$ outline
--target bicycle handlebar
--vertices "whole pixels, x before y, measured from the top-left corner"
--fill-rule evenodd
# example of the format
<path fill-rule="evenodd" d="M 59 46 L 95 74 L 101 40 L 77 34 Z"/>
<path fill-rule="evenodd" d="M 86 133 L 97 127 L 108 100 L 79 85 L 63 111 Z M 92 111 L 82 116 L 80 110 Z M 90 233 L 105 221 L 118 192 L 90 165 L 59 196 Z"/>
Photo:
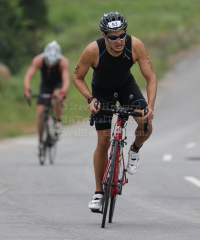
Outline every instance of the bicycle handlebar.
<path fill-rule="evenodd" d="M 43 93 L 45 94 L 32 94 L 32 98 L 37 98 L 50 99 L 54 99 L 59 98 L 53 94 Z"/>
<path fill-rule="evenodd" d="M 33 94 L 32 93 L 31 98 L 42 98 L 47 100 L 48 99 L 57 99 L 58 97 L 53 94 L 47 94 L 49 93 L 45 94 L 46 93 L 42 94 Z M 31 108 L 31 99 L 27 98 L 25 94 L 25 96 L 28 104 Z"/>
<path fill-rule="evenodd" d="M 130 109 L 128 109 L 128 110 L 122 107 L 119 107 L 115 106 L 116 104 L 117 99 L 118 95 L 119 94 L 115 93 L 113 95 L 113 102 L 114 108 L 112 109 L 101 109 L 104 111 L 110 112 L 114 114 L 118 113 L 119 114 L 124 114 L 129 116 L 138 117 L 142 117 L 142 113 L 130 111 Z M 95 125 L 94 124 L 94 116 L 95 116 L 94 112 L 91 113 L 89 121 L 91 126 Z M 148 117 L 146 120 L 145 118 L 144 128 L 144 132 L 147 133 L 149 128 L 148 121 Z M 99 102 L 97 99 L 94 104 L 95 108 L 98 109 L 98 106 Z M 129 105 L 130 105 L 132 98 L 133 100 L 133 95 L 130 95 L 129 98 Z M 147 115 L 148 111 L 148 108 L 145 108 L 144 111 L 144 115 Z"/>
<path fill-rule="evenodd" d="M 120 108 L 115 106 L 114 109 L 101 109 L 104 111 L 110 112 L 114 114 L 118 113 L 119 114 L 125 114 L 129 116 L 135 116 L 142 117 L 142 113 L 136 112 L 132 112 L 128 111 L 123 108 Z M 94 116 L 95 116 L 94 112 L 93 112 L 90 117 L 90 125 L 93 126 L 94 124 Z M 98 106 L 99 101 L 97 101 L 93 104 L 95 105 L 96 104 Z M 95 107 L 96 109 L 96 106 Z"/>

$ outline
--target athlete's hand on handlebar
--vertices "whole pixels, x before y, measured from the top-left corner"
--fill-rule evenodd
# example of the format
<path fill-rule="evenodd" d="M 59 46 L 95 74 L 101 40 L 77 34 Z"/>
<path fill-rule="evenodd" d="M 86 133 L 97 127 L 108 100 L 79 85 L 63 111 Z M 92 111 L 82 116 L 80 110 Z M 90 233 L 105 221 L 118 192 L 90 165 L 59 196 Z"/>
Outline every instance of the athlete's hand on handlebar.
<path fill-rule="evenodd" d="M 55 91 L 54 95 L 59 101 L 62 101 L 65 97 L 66 99 L 66 93 L 60 89 L 61 90 L 56 90 L 56 93 Z"/>
<path fill-rule="evenodd" d="M 96 114 L 99 112 L 101 105 L 99 101 L 98 103 L 98 108 L 96 109 L 94 105 L 94 104 L 97 100 L 95 97 L 94 100 L 93 98 L 91 102 L 88 106 L 88 110 L 90 111 L 90 114 Z"/>
<path fill-rule="evenodd" d="M 32 97 L 32 91 L 30 90 L 26 90 L 24 93 L 25 97 L 30 100 Z"/>
<path fill-rule="evenodd" d="M 143 118 L 144 119 L 146 119 L 149 118 L 147 119 L 151 121 L 154 117 L 154 110 L 149 106 L 147 106 L 148 112 Z"/>
<path fill-rule="evenodd" d="M 66 98 L 66 93 L 61 91 L 58 96 L 58 98 L 60 101 Z"/>
<path fill-rule="evenodd" d="M 135 109 L 134 112 L 137 112 L 142 113 L 142 119 L 144 120 L 148 118 L 148 120 L 152 121 L 151 120 L 153 119 L 154 115 L 154 111 L 148 106 L 145 108 L 149 110 L 148 111 L 145 115 L 145 109 L 143 110 Z"/>

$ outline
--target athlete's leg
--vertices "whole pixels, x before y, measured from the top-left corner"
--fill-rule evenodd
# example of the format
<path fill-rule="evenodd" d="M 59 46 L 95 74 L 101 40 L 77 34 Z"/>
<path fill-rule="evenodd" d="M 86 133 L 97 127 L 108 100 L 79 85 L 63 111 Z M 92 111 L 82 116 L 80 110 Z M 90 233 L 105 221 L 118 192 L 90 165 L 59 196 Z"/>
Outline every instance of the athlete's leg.
<path fill-rule="evenodd" d="M 152 119 L 148 119 L 148 124 L 149 126 L 148 133 L 144 133 L 144 124 L 145 120 L 143 120 L 140 118 L 138 117 L 136 117 L 134 118 L 138 125 L 135 131 L 135 139 L 134 144 L 135 142 L 135 147 L 140 148 L 143 144 L 150 136 L 152 133 Z M 135 149 L 133 145 L 132 144 L 131 149 L 134 150 L 136 152 L 138 152 L 138 149 Z"/>
<path fill-rule="evenodd" d="M 128 106 L 129 102 L 130 102 L 130 104 L 134 109 L 138 109 L 135 111 L 142 112 L 147 106 L 147 104 L 145 99 L 133 76 L 131 74 L 126 84 L 120 89 L 120 103 L 123 105 Z M 135 131 L 135 145 L 137 148 L 137 150 L 132 147 L 134 146 L 131 146 L 132 149 L 137 152 L 142 145 L 150 136 L 152 132 L 152 119 L 149 119 L 149 129 L 147 134 L 144 133 L 144 119 L 143 121 L 140 117 L 136 117 L 133 119 L 135 119 L 138 125 Z M 131 102 L 129 100 L 130 93 L 132 96 L 133 94 L 133 98 Z"/>
<path fill-rule="evenodd" d="M 96 192 L 101 192 L 103 191 L 101 182 L 102 182 L 103 177 L 106 167 L 108 159 L 108 151 L 110 144 L 111 123 L 112 121 L 112 114 L 105 111 L 100 110 L 95 116 L 94 121 L 95 119 L 95 127 L 97 131 L 98 139 L 97 147 L 94 153 L 94 166 L 96 185 Z M 102 102 L 102 107 L 104 101 L 108 102 L 112 102 L 113 97 L 113 93 L 110 91 L 99 88 L 97 85 L 92 84 L 92 96 L 96 98 Z"/>
<path fill-rule="evenodd" d="M 98 140 L 97 147 L 94 153 L 94 167 L 96 183 L 96 191 L 101 192 L 103 191 L 101 182 L 105 171 L 108 159 L 108 151 L 110 144 L 110 134 L 111 130 L 109 129 L 105 129 L 107 130 L 98 130 L 97 132 L 98 136 Z"/>
<path fill-rule="evenodd" d="M 40 132 L 40 122 L 42 118 L 42 116 L 45 110 L 45 100 L 42 98 L 38 98 L 37 105 L 37 125 L 38 135 Z M 40 88 L 39 92 L 40 94 L 44 94 L 48 93 L 50 94 L 52 93 L 52 89 L 45 85 L 41 85 Z M 40 140 L 41 142 L 41 139 Z"/>
<path fill-rule="evenodd" d="M 62 116 L 62 110 L 61 105 L 63 101 L 58 100 L 60 99 L 55 99 L 55 108 L 57 120 L 60 121 L 60 120 Z M 60 88 L 56 88 L 53 92 L 54 95 L 58 96 L 61 91 L 61 89 Z"/>

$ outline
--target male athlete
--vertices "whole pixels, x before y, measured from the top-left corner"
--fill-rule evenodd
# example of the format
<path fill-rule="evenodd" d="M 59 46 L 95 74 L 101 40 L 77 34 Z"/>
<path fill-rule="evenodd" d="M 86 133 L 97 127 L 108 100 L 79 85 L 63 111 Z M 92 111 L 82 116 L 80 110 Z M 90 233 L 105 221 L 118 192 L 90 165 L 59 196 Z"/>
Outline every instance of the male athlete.
<path fill-rule="evenodd" d="M 34 57 L 30 66 L 26 74 L 24 79 L 25 93 L 27 98 L 31 99 L 31 81 L 37 70 L 40 70 L 41 74 L 40 94 L 46 93 L 53 94 L 58 97 L 55 102 L 55 106 L 57 119 L 56 128 L 59 133 L 61 126 L 61 122 L 60 124 L 62 112 L 60 107 L 59 107 L 62 100 L 65 96 L 68 89 L 70 85 L 70 80 L 69 61 L 62 55 L 60 46 L 55 40 L 46 46 L 43 53 Z M 38 99 L 37 114 L 37 127 L 39 132 L 40 121 L 44 110 L 44 99 L 40 98 Z M 42 143 L 40 143 L 39 150 L 42 149 Z"/>
<path fill-rule="evenodd" d="M 88 100 L 88 108 L 90 112 L 95 111 L 95 125 L 98 136 L 98 143 L 94 155 L 94 167 L 96 182 L 96 189 L 95 194 L 87 206 L 91 209 L 98 210 L 101 206 L 103 191 L 101 183 L 107 162 L 110 136 L 112 115 L 104 111 L 100 110 L 100 103 L 96 111 L 93 103 L 98 99 L 101 103 L 102 99 L 108 102 L 113 100 L 113 93 L 118 92 L 118 100 L 122 106 L 124 105 L 128 106 L 129 96 L 131 93 L 134 97 L 132 105 L 144 114 L 144 109 L 148 107 L 148 114 L 139 121 L 138 116 L 135 119 L 138 125 L 135 134 L 135 140 L 129 149 L 127 170 L 129 174 L 135 174 L 139 166 L 139 150 L 152 133 L 152 121 L 157 88 L 157 82 L 152 63 L 148 54 L 147 50 L 142 42 L 134 36 L 127 35 L 126 31 L 128 24 L 124 16 L 117 12 L 110 12 L 103 15 L 100 21 L 100 29 L 103 33 L 103 37 L 89 44 L 84 50 L 75 70 L 74 77 L 74 83 L 83 96 Z M 148 103 L 146 102 L 133 76 L 129 70 L 137 61 L 141 71 L 147 82 L 147 87 Z M 92 81 L 92 92 L 91 94 L 84 79 L 90 67 L 94 69 Z M 149 129 L 148 134 L 143 135 L 145 118 L 149 118 Z"/>

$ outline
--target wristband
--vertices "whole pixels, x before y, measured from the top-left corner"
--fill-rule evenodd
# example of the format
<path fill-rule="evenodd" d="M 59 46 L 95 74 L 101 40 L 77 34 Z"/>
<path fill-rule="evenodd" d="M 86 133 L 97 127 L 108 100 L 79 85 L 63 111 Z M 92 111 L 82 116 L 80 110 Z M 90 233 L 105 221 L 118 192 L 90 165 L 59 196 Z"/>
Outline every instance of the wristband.
<path fill-rule="evenodd" d="M 88 104 L 90 104 L 94 98 L 93 96 L 89 98 L 88 99 Z"/>

